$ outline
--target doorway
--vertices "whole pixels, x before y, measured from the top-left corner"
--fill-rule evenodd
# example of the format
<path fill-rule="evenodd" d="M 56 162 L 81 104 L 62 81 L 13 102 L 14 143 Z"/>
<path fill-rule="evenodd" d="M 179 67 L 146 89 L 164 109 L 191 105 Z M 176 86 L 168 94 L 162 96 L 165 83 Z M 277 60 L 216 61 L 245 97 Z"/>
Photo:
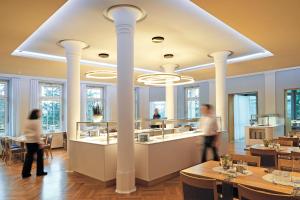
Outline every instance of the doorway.
<path fill-rule="evenodd" d="M 229 138 L 230 142 L 244 141 L 245 137 L 245 126 L 249 125 L 250 124 L 250 120 L 252 115 L 257 115 L 258 111 L 258 101 L 257 92 L 251 92 L 247 93 L 229 94 L 228 117 L 229 120 L 228 123 Z"/>
<path fill-rule="evenodd" d="M 289 89 L 285 90 L 285 132 L 287 133 L 300 132 L 300 89 Z"/>

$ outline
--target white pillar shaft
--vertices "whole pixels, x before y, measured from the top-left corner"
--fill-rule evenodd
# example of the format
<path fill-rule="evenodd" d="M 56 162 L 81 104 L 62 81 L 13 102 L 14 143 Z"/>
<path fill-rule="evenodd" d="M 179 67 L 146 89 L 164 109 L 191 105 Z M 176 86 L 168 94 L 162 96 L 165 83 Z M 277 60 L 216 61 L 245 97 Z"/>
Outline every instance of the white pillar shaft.
<path fill-rule="evenodd" d="M 172 85 L 167 85 L 165 89 L 166 89 L 166 109 L 167 119 L 174 119 L 175 117 L 174 107 L 175 103 L 174 98 L 174 86 Z M 174 73 L 176 65 L 170 64 L 165 64 L 167 65 L 163 65 L 164 71 L 167 73 Z"/>
<path fill-rule="evenodd" d="M 216 52 L 210 55 L 214 58 L 215 67 L 215 71 L 216 99 L 216 116 L 221 117 L 222 123 L 222 129 L 226 130 L 227 128 L 227 123 L 226 104 L 227 100 L 226 85 L 227 62 L 227 58 L 230 53 L 229 51 L 224 51 L 220 52 Z"/>
<path fill-rule="evenodd" d="M 134 92 L 133 81 L 134 59 L 134 32 L 136 20 L 135 15 L 128 9 L 121 7 L 112 11 L 116 28 L 117 38 L 117 63 L 118 67 L 117 86 L 117 109 L 118 115 L 117 119 L 118 125 L 118 140 L 117 163 L 116 186 L 116 192 L 121 193 L 130 193 L 136 190 L 135 183 L 135 170 L 134 147 Z"/>
<path fill-rule="evenodd" d="M 72 151 L 70 145 L 69 140 L 76 139 L 76 122 L 80 122 L 80 62 L 82 49 L 88 45 L 80 41 L 66 40 L 60 44 L 65 48 L 67 64 L 67 125 L 68 145 L 68 149 L 69 161 L 68 170 L 71 171 L 72 169 L 71 163 L 72 157 Z"/>
<path fill-rule="evenodd" d="M 166 103 L 167 115 L 167 119 L 174 119 L 175 115 L 174 114 L 174 86 L 166 86 Z"/>

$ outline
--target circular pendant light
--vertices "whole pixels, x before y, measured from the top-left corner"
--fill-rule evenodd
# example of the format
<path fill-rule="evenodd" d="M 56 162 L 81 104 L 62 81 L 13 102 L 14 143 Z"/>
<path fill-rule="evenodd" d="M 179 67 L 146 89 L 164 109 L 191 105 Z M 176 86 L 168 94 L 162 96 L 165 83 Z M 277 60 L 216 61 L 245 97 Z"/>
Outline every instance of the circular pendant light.
<path fill-rule="evenodd" d="M 99 79 L 105 80 L 108 79 L 113 79 L 117 78 L 117 73 L 116 71 L 108 70 L 96 70 L 98 71 L 94 71 L 88 72 L 85 74 L 86 78 Z"/>
<path fill-rule="evenodd" d="M 144 84 L 149 83 L 153 83 L 160 84 L 165 82 L 169 82 L 178 81 L 180 80 L 180 76 L 176 74 L 172 73 L 155 73 L 153 74 L 145 74 L 141 75 L 137 78 L 137 82 L 144 83 Z"/>
<path fill-rule="evenodd" d="M 186 76 L 181 76 L 177 74 L 173 73 L 157 73 L 153 74 L 148 74 L 140 75 L 137 80 L 137 81 L 146 85 L 153 86 L 166 86 L 170 85 L 175 86 L 181 85 L 194 83 L 194 79 L 192 77 Z"/>

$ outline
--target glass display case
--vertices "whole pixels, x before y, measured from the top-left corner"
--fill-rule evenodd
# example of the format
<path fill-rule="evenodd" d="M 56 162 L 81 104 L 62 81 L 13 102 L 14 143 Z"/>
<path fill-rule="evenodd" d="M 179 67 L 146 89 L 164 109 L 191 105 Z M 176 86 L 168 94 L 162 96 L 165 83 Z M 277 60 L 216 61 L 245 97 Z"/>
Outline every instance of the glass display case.
<path fill-rule="evenodd" d="M 250 121 L 250 125 L 253 126 L 253 125 L 260 126 L 274 126 L 283 125 L 284 123 L 284 118 L 281 117 L 277 114 L 266 114 L 264 115 L 251 115 Z"/>
<path fill-rule="evenodd" d="M 82 139 L 86 141 L 94 139 L 96 139 L 100 142 L 109 144 L 112 141 L 116 142 L 117 136 L 117 123 L 115 122 L 77 122 L 77 130 L 76 139 L 78 140 Z"/>
<path fill-rule="evenodd" d="M 199 129 L 201 118 L 194 118 L 192 119 L 167 119 L 139 120 L 135 121 L 134 128 L 134 137 L 136 142 L 157 142 L 161 140 L 170 139 L 175 139 L 194 134 L 200 133 Z M 77 122 L 77 140 L 81 141 L 98 143 L 103 144 L 110 144 L 117 143 L 117 138 L 118 134 L 117 129 L 117 122 Z M 221 122 L 221 118 L 217 116 L 217 122 L 219 126 L 219 130 L 222 131 Z"/>

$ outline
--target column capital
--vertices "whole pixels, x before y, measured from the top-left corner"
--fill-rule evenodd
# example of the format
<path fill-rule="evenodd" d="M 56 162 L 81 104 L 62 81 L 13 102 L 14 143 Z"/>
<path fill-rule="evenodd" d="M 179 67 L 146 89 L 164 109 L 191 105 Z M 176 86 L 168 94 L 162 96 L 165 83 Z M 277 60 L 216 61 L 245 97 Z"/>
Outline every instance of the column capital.
<path fill-rule="evenodd" d="M 163 72 L 170 73 L 174 73 L 176 68 L 179 66 L 176 64 L 170 63 L 166 63 L 168 64 L 164 64 L 160 67 L 165 71 Z"/>
<path fill-rule="evenodd" d="M 231 51 L 227 51 L 227 50 L 225 51 L 220 51 L 214 52 L 208 55 L 210 57 L 214 58 L 214 60 L 225 60 L 234 53 Z"/>
<path fill-rule="evenodd" d="M 82 41 L 76 40 L 70 40 L 66 39 L 68 40 L 63 40 L 59 41 L 58 45 L 62 47 L 66 50 L 67 53 L 77 53 L 81 52 L 82 49 L 85 49 L 89 47 L 89 45 Z"/>
<path fill-rule="evenodd" d="M 136 22 L 139 21 L 143 20 L 146 16 L 145 12 L 140 8 L 136 6 L 127 4 L 118 4 L 120 5 L 115 5 L 109 8 L 104 12 L 104 16 L 108 19 L 115 22 L 116 25 L 135 25 Z"/>

